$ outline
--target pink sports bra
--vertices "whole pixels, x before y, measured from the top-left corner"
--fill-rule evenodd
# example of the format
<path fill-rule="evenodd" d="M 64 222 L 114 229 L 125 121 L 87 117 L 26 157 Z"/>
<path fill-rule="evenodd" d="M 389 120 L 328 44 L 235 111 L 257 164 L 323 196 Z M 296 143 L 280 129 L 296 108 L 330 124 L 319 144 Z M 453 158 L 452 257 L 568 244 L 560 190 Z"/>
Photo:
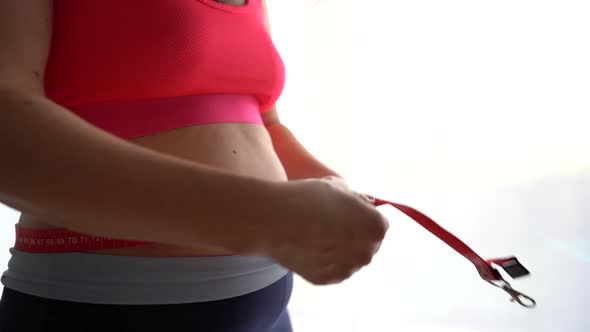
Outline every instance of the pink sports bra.
<path fill-rule="evenodd" d="M 267 31 L 264 10 L 261 0 L 248 0 L 245 6 L 230 5 L 210 0 L 174 0 L 170 1 L 114 0 L 90 1 L 68 0 L 54 0 L 53 38 L 45 75 L 45 92 L 48 97 L 98 127 L 124 138 L 136 137 L 189 125 L 220 122 L 239 122 L 262 123 L 260 113 L 271 108 L 282 92 L 285 76 L 284 65 Z"/>
<path fill-rule="evenodd" d="M 283 89 L 285 77 L 284 65 L 268 33 L 262 0 L 248 0 L 245 6 L 234 6 L 210 0 L 162 0 L 158 1 L 126 0 L 83 1 L 79 0 L 54 0 L 53 37 L 45 75 L 45 91 L 48 98 L 65 107 L 92 124 L 122 138 L 138 137 L 176 128 L 205 123 L 238 122 L 262 124 L 261 113 L 273 106 Z M 64 229 L 42 230 L 27 229 L 16 224 L 16 249 L 32 252 L 69 252 L 147 244 L 143 242 L 97 237 Z"/>

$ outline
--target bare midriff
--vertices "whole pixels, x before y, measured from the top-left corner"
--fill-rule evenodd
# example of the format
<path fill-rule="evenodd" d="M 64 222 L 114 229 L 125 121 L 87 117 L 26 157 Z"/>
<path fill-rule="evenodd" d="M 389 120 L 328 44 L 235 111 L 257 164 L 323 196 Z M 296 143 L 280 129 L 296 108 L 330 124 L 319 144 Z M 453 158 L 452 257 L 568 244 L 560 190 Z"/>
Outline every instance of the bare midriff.
<path fill-rule="evenodd" d="M 273 181 L 287 181 L 286 174 L 273 148 L 271 139 L 264 125 L 249 123 L 217 123 L 213 124 L 197 125 L 170 130 L 146 136 L 130 139 L 132 143 L 164 153 L 235 173 Z M 117 255 L 157 257 L 176 256 L 187 256 L 192 257 L 225 255 L 230 253 L 222 251 L 212 251 L 208 249 L 199 249 L 197 245 L 188 247 L 153 244 L 128 247 L 98 250 L 90 252 Z M 51 229 L 55 223 L 45 217 L 41 218 L 37 216 L 23 213 L 19 220 L 19 226 L 35 229 Z M 194 216 L 195 220 L 200 217 Z"/>

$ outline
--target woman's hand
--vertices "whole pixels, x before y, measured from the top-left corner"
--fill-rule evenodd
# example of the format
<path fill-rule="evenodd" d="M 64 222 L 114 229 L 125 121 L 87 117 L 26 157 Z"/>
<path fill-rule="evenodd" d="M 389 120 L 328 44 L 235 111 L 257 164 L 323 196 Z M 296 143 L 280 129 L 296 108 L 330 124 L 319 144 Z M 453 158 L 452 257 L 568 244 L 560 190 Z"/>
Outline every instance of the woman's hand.
<path fill-rule="evenodd" d="M 338 178 L 332 178 L 296 180 L 281 184 L 282 197 L 289 197 L 288 201 L 281 203 L 282 216 L 280 222 L 273 223 L 268 234 L 272 239 L 265 253 L 280 263 L 314 284 L 328 284 L 340 282 L 348 278 L 362 267 L 369 264 L 379 248 L 388 228 L 388 222 L 372 204 L 369 199 L 350 190 L 344 181 Z"/>
<path fill-rule="evenodd" d="M 369 202 L 367 203 L 373 204 L 374 200 L 374 198 L 368 195 L 352 191 L 349 187 L 347 183 L 343 178 L 336 176 L 328 176 L 318 179 L 321 180 L 330 181 L 330 183 L 336 186 L 342 190 L 347 191 L 356 195 L 363 200 Z"/>

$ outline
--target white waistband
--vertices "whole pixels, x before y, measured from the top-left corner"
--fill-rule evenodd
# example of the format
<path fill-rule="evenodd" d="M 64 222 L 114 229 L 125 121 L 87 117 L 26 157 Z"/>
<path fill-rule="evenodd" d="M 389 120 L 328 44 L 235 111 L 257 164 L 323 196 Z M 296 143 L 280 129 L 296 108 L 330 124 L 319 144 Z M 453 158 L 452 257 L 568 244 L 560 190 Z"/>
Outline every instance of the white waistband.
<path fill-rule="evenodd" d="M 2 276 L 1 282 L 5 287 L 31 295 L 60 300 L 104 304 L 166 304 L 200 302 L 224 299 L 242 295 L 262 289 L 284 277 L 288 271 L 270 259 L 262 257 L 225 256 L 217 257 L 140 257 L 108 255 L 91 253 L 75 253 L 45 254 L 29 253 L 10 248 L 12 256 L 8 263 L 8 269 Z"/>

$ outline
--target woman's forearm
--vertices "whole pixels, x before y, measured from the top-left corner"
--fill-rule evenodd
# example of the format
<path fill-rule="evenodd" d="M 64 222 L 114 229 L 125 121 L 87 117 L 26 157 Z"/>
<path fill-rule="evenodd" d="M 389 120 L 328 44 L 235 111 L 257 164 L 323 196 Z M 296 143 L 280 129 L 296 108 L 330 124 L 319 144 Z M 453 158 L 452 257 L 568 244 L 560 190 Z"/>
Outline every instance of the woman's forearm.
<path fill-rule="evenodd" d="M 340 177 L 340 175 L 333 170 L 329 168 L 312 155 L 297 139 L 293 133 L 284 125 L 279 122 L 268 125 L 267 128 L 272 140 L 274 148 L 282 164 L 286 171 L 288 178 L 291 180 L 307 178 L 317 178 L 329 176 L 335 176 Z"/>
<path fill-rule="evenodd" d="M 178 245 L 223 248 L 238 253 L 256 250 L 254 241 L 264 232 L 266 220 L 273 219 L 276 204 L 268 204 L 270 199 L 277 199 L 276 184 L 230 174 L 144 148 L 125 141 L 98 129 L 42 96 L 35 96 L 9 91 L 0 91 L 0 197 L 1 201 L 21 211 L 50 216 L 56 226 L 94 235 Z"/>

